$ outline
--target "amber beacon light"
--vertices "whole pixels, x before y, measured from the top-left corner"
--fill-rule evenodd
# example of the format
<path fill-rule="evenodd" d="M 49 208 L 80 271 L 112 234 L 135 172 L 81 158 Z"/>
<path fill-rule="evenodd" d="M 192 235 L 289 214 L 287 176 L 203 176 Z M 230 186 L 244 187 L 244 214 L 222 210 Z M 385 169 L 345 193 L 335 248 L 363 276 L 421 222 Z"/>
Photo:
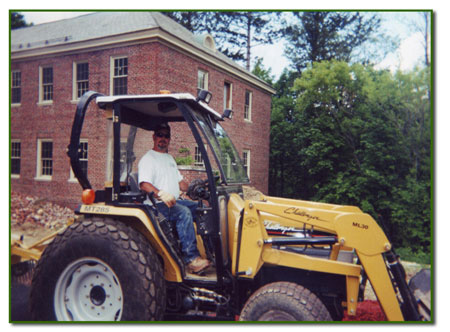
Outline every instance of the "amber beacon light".
<path fill-rule="evenodd" d="M 90 189 L 85 189 L 82 193 L 82 201 L 83 203 L 88 205 L 94 203 L 95 198 L 95 194 L 94 190 Z"/>

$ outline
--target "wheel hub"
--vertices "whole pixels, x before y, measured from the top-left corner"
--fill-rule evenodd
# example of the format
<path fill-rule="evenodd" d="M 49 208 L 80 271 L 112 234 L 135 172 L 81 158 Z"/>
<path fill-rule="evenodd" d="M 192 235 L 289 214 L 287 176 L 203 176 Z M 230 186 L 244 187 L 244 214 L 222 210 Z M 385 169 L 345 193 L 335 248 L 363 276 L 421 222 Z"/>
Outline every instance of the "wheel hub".
<path fill-rule="evenodd" d="M 123 308 L 123 295 L 121 287 L 117 277 L 112 269 L 104 262 L 96 258 L 83 258 L 68 265 L 59 278 L 55 289 L 54 304 L 56 316 L 58 320 L 90 321 L 115 321 L 120 320 Z"/>
<path fill-rule="evenodd" d="M 103 287 L 97 285 L 92 288 L 90 294 L 90 298 L 91 302 L 97 306 L 98 306 L 102 305 L 105 301 L 106 297 L 106 292 Z"/>

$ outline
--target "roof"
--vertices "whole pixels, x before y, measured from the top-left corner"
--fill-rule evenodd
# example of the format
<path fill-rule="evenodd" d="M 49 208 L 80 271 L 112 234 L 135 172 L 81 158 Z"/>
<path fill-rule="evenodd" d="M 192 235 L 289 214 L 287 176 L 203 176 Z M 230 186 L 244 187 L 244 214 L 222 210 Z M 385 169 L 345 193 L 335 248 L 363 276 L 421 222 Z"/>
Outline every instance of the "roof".
<path fill-rule="evenodd" d="M 153 38 L 164 38 L 170 42 L 187 49 L 197 56 L 223 67 L 239 76 L 243 75 L 265 90 L 271 93 L 276 93 L 269 85 L 221 53 L 215 50 L 210 41 L 195 35 L 173 20 L 159 12 L 149 11 L 101 11 L 79 16 L 74 18 L 51 22 L 13 30 L 11 32 L 11 60 L 24 59 L 28 57 L 47 55 L 69 50 L 78 51 L 91 47 L 107 47 L 122 42 L 142 42 L 146 39 Z"/>

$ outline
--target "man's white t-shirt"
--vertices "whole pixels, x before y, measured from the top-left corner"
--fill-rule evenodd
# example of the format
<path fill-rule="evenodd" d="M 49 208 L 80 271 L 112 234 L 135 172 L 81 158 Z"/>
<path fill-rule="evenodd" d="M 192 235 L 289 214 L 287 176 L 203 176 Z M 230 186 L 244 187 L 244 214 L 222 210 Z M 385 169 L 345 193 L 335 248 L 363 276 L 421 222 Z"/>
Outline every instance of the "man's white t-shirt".
<path fill-rule="evenodd" d="M 177 167 L 175 160 L 169 153 L 161 153 L 154 150 L 150 150 L 140 159 L 138 166 L 138 179 L 139 183 L 144 182 L 150 183 L 158 189 L 171 193 L 177 200 L 180 194 L 179 183 L 183 178 Z"/>

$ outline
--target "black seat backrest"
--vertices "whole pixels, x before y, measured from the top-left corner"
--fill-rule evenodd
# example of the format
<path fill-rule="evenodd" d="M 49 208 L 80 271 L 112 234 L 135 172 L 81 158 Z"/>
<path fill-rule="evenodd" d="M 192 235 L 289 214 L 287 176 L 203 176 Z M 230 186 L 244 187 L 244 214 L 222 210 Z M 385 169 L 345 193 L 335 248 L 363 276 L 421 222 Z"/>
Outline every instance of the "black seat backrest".
<path fill-rule="evenodd" d="M 138 175 L 136 172 L 129 174 L 129 178 L 128 180 L 130 188 L 132 192 L 139 192 L 140 190 L 138 180 Z"/>

